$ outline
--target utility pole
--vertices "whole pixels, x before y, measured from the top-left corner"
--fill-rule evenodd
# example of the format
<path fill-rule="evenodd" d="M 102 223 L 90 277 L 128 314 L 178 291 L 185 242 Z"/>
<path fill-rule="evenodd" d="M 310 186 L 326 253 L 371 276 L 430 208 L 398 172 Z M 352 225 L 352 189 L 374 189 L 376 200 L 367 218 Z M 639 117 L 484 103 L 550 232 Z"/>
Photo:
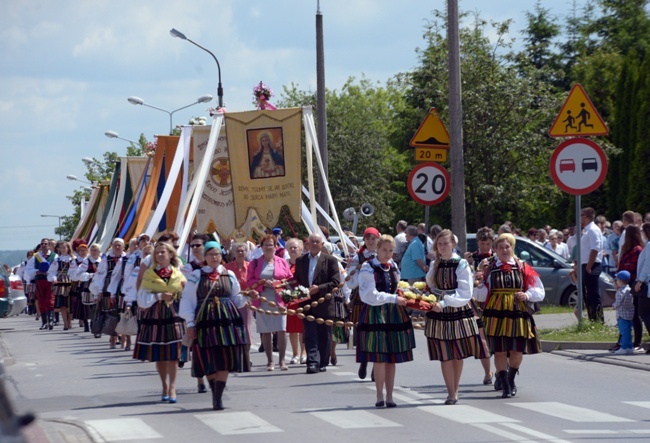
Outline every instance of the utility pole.
<path fill-rule="evenodd" d="M 462 126 L 461 76 L 460 61 L 459 22 L 458 0 L 448 0 L 448 49 L 449 83 L 450 134 L 451 192 L 451 217 L 452 231 L 458 238 L 458 247 L 460 251 L 465 252 L 467 248 L 466 241 L 466 221 L 464 175 L 464 156 Z"/>
<path fill-rule="evenodd" d="M 317 134 L 320 156 L 321 156 L 325 177 L 318 175 L 318 194 L 317 201 L 321 207 L 328 211 L 330 206 L 327 200 L 327 193 L 325 187 L 325 181 L 328 177 L 328 158 L 327 135 L 326 105 L 325 90 L 325 69 L 324 54 L 323 31 L 323 20 L 320 8 L 320 1 L 317 0 L 316 25 L 317 85 L 317 114 L 318 130 Z M 318 222 L 320 226 L 328 224 L 322 214 L 318 213 Z"/>

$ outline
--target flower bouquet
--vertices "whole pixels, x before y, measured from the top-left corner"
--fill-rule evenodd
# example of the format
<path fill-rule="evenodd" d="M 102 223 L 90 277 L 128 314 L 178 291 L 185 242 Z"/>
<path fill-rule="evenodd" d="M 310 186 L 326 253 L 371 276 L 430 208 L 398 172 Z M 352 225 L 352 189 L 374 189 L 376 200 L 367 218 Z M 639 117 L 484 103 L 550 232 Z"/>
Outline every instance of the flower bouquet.
<path fill-rule="evenodd" d="M 253 104 L 257 105 L 258 109 L 263 110 L 273 110 L 277 109 L 269 101 L 274 94 L 270 87 L 266 85 L 261 81 L 253 89 L 253 93 L 254 97 Z"/>
<path fill-rule="evenodd" d="M 300 285 L 292 289 L 290 288 L 285 289 L 280 292 L 281 297 L 285 304 L 288 304 L 292 302 L 297 302 L 297 301 L 309 296 L 309 289 L 301 285 Z"/>
<path fill-rule="evenodd" d="M 153 142 L 147 142 L 147 143 L 144 150 L 145 155 L 149 157 L 154 157 L 157 146 L 157 138 L 155 138 Z"/>
<path fill-rule="evenodd" d="M 431 310 L 432 306 L 437 300 L 436 296 L 430 293 L 426 282 L 415 282 L 412 287 L 407 282 L 401 281 L 398 284 L 398 294 L 407 299 L 407 307 L 415 310 L 426 311 Z"/>

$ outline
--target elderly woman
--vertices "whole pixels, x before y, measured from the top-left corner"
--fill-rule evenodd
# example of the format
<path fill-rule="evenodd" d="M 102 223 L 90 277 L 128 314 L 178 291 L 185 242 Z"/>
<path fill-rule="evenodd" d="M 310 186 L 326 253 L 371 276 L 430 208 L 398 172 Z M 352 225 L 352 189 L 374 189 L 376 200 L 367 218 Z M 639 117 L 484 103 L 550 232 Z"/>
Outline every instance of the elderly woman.
<path fill-rule="evenodd" d="M 249 263 L 246 259 L 248 248 L 247 244 L 243 243 L 233 243 L 231 247 L 232 253 L 234 260 L 224 265 L 226 269 L 234 274 L 241 288 L 246 290 L 247 286 L 247 279 Z M 249 356 L 250 348 L 252 344 L 252 339 L 253 335 L 252 328 L 252 324 L 253 316 L 251 310 L 246 306 L 245 306 L 238 309 L 243 322 L 246 336 L 246 355 Z"/>
<path fill-rule="evenodd" d="M 389 408 L 396 407 L 392 397 L 396 370 L 395 364 L 414 360 L 412 350 L 415 346 L 415 338 L 411 320 L 405 309 L 406 299 L 396 293 L 400 275 L 399 270 L 392 259 L 395 244 L 392 236 L 384 235 L 378 239 L 377 257 L 364 262 L 359 273 L 359 294 L 363 303 L 359 317 L 358 328 L 359 337 L 356 352 L 356 360 L 360 363 L 373 362 L 377 399 L 374 407 L 381 408 L 385 406 Z M 384 388 L 386 393 L 384 401 Z"/>
<path fill-rule="evenodd" d="M 192 353 L 192 376 L 197 378 L 206 376 L 212 392 L 212 405 L 214 410 L 223 410 L 222 394 L 225 388 L 229 372 L 246 372 L 250 370 L 249 359 L 246 349 L 247 342 L 244 325 L 238 309 L 246 305 L 246 300 L 240 293 L 240 285 L 234 273 L 226 269 L 221 264 L 222 257 L 220 244 L 214 240 L 204 244 L 205 265 L 200 269 L 193 271 L 183 292 L 180 305 L 181 315 L 187 323 L 187 334 L 189 339 L 193 340 Z"/>
<path fill-rule="evenodd" d="M 457 404 L 459 383 L 465 358 L 472 357 L 480 360 L 490 356 L 485 340 L 481 338 L 475 315 L 471 305 L 473 280 L 470 265 L 454 252 L 456 243 L 454 234 L 449 230 L 444 230 L 439 233 L 434 242 L 436 258 L 426 277 L 427 284 L 438 299 L 433 305 L 431 311 L 426 314 L 425 332 L 430 360 L 439 360 L 448 393 L 445 404 L 452 405 Z"/>
<path fill-rule="evenodd" d="M 304 331 L 303 322 L 296 315 L 291 315 L 287 317 L 286 331 L 289 335 L 289 338 L 292 350 L 292 358 L 290 364 L 306 364 L 306 350 L 304 344 Z M 286 242 L 286 249 L 289 255 L 288 263 L 292 275 L 295 274 L 296 259 L 303 254 L 303 243 L 300 239 L 292 238 Z M 295 306 L 287 306 L 294 309 L 299 306 L 296 302 Z"/>
<path fill-rule="evenodd" d="M 159 242 L 155 247 L 152 256 L 152 265 L 145 271 L 137 297 L 138 308 L 144 309 L 133 355 L 135 359 L 154 362 L 162 383 L 162 393 L 161 400 L 171 403 L 177 403 L 175 384 L 177 371 L 177 363 L 180 357 L 181 341 L 185 328 L 182 320 L 177 314 L 174 302 L 180 298 L 186 280 L 179 269 L 180 261 L 173 246 L 169 243 Z"/>
<path fill-rule="evenodd" d="M 527 308 L 529 303 L 543 301 L 545 294 L 543 284 L 534 269 L 526 263 L 519 260 L 514 254 L 516 241 L 513 235 L 506 233 L 500 235 L 495 242 L 496 257 L 483 260 L 479 266 L 476 278 L 479 283 L 474 292 L 475 298 L 480 301 L 486 301 L 483 319 L 489 347 L 494 355 L 497 377 L 501 381 L 503 399 L 516 395 L 515 377 L 522 362 L 523 354 L 532 354 L 541 352 L 541 346 L 534 320 Z"/>
<path fill-rule="evenodd" d="M 257 290 L 268 301 L 259 301 L 259 307 L 266 311 L 277 311 L 277 306 L 284 306 L 278 285 L 283 280 L 291 279 L 293 275 L 285 259 L 278 257 L 275 253 L 277 246 L 277 239 L 272 233 L 262 238 L 261 243 L 263 253 L 262 257 L 250 261 L 247 278 L 247 284 L 248 288 Z M 262 336 L 262 344 L 267 357 L 267 371 L 274 371 L 272 335 L 275 331 L 278 335 L 279 366 L 282 371 L 289 370 L 285 363 L 286 341 L 286 315 L 271 315 L 259 313 L 256 319 L 257 330 Z M 263 285 L 259 284 L 263 279 Z"/>

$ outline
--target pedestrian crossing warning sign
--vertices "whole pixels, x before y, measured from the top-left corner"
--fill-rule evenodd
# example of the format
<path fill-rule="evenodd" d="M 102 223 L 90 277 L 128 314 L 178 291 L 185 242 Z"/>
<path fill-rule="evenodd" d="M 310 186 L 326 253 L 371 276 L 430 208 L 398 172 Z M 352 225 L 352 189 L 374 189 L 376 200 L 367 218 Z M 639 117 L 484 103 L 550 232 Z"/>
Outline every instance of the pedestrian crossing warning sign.
<path fill-rule="evenodd" d="M 414 148 L 423 147 L 449 148 L 450 144 L 450 140 L 448 132 L 435 108 L 431 108 L 429 112 L 410 141 L 409 145 Z"/>
<path fill-rule="evenodd" d="M 608 129 L 595 107 L 580 84 L 575 84 L 568 96 L 549 131 L 549 136 L 554 137 L 581 136 L 599 136 L 608 134 Z"/>

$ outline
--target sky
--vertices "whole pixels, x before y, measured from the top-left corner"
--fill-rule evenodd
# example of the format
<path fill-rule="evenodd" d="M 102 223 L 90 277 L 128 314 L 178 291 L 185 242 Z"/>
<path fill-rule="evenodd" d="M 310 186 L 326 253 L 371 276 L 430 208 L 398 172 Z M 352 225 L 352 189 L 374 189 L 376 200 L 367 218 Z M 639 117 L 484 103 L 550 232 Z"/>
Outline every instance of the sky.
<path fill-rule="evenodd" d="M 225 106 L 229 112 L 252 110 L 252 89 L 260 80 L 270 86 L 280 98 L 283 85 L 297 84 L 300 89 L 316 91 L 315 18 L 318 0 L 195 0 L 189 3 L 170 0 L 58 0 L 4 0 L 0 17 L 0 156 L 3 170 L 0 176 L 0 250 L 32 249 L 42 237 L 53 237 L 59 219 L 40 215 L 70 216 L 74 210 L 66 197 L 85 184 L 65 179 L 70 174 L 82 178 L 86 170 L 81 159 L 88 156 L 100 159 L 107 150 L 125 155 L 128 142 L 108 138 L 103 134 L 110 129 L 126 139 L 137 140 L 142 132 L 151 141 L 155 134 L 168 134 L 170 117 L 164 112 L 126 102 L 129 96 L 141 97 L 147 104 L 172 111 L 196 101 L 201 95 L 212 94 L 214 100 L 173 113 L 173 124 L 186 124 L 193 116 L 208 116 L 207 108 L 217 106 L 217 65 L 209 54 L 190 43 L 169 35 L 173 27 L 214 53 L 221 64 Z M 383 82 L 398 73 L 414 69 L 418 63 L 416 48 L 425 45 L 421 34 L 434 9 L 444 10 L 447 2 L 419 0 L 321 0 L 320 7 L 324 24 L 325 74 L 327 89 L 339 89 L 350 76 Z M 510 36 L 521 46 L 521 30 L 526 27 L 525 12 L 534 10 L 535 0 L 459 0 L 460 11 L 474 11 L 488 22 L 513 19 Z M 560 18 L 572 0 L 544 0 L 542 4 Z"/>

